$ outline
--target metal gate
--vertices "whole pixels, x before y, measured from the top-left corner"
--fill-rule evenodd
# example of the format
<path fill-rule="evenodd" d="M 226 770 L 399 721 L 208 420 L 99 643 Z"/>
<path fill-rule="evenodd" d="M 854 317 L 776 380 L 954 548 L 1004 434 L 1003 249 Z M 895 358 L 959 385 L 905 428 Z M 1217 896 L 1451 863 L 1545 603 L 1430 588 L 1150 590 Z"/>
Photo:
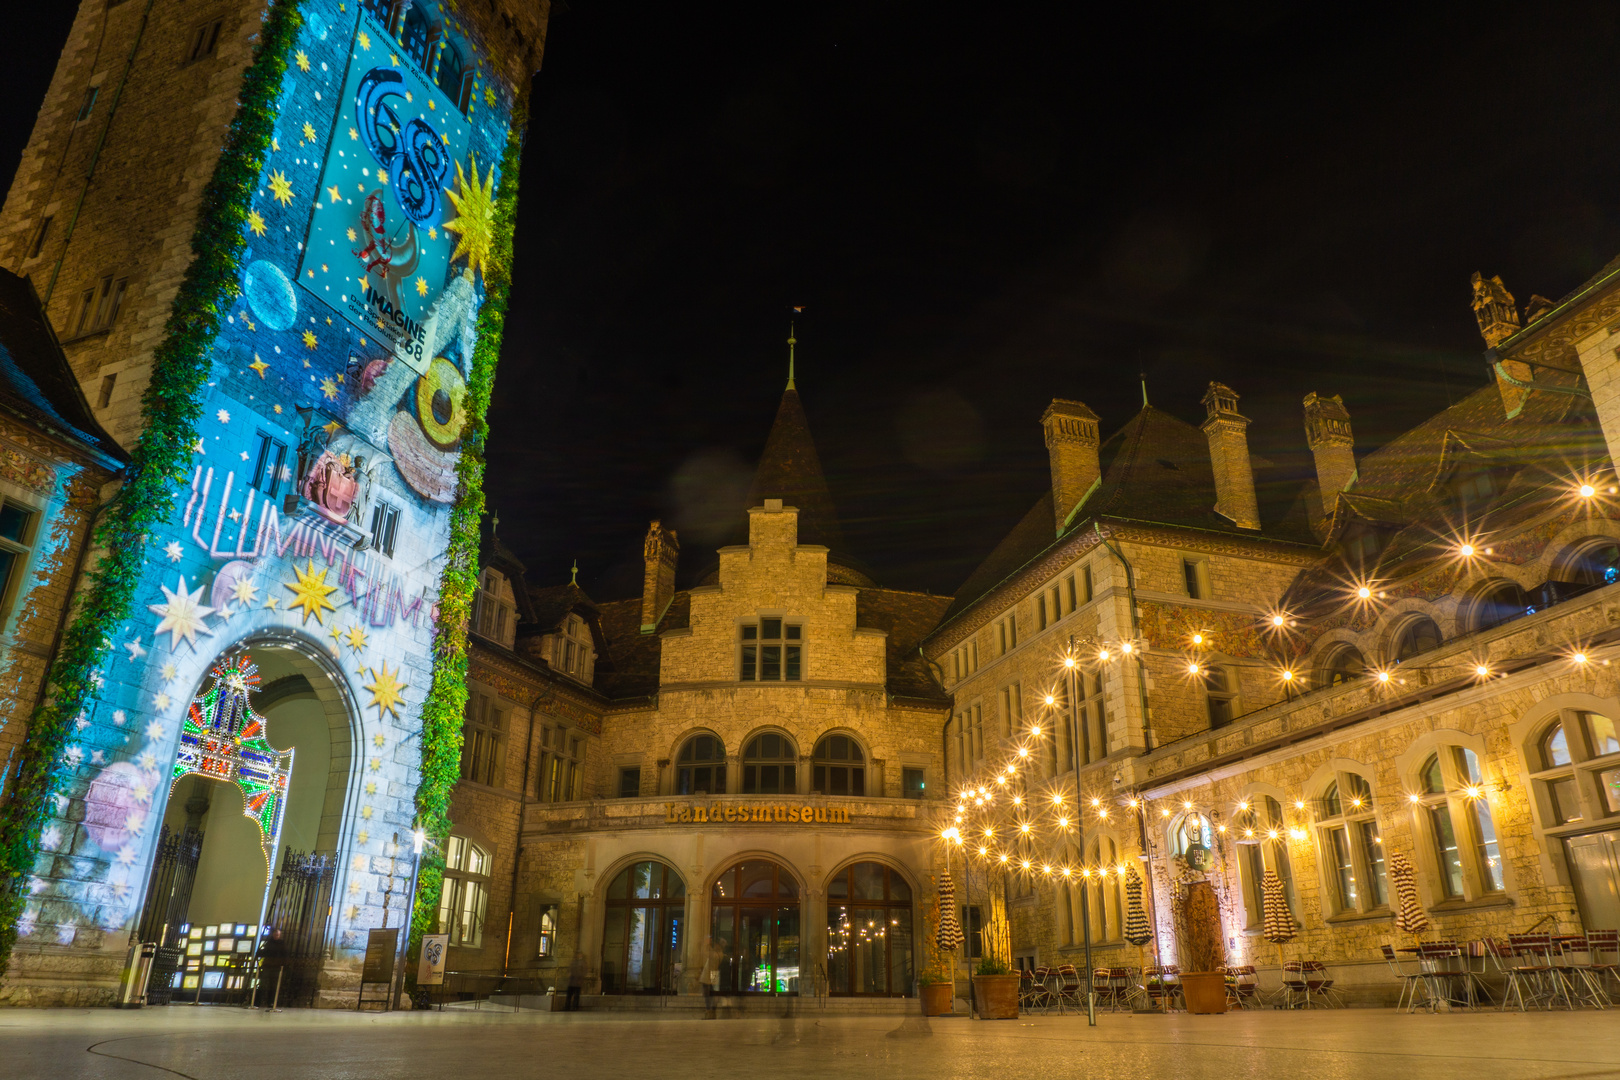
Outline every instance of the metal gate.
<path fill-rule="evenodd" d="M 151 1005 L 169 1004 L 174 991 L 173 983 L 184 956 L 184 946 L 180 943 L 179 930 L 186 922 L 203 840 L 203 832 L 195 826 L 187 826 L 183 832 L 175 833 L 165 824 L 161 831 L 138 931 L 138 941 L 157 943 L 157 948 L 149 980 L 146 1002 Z"/>
<path fill-rule="evenodd" d="M 319 974 L 330 954 L 329 924 L 338 862 L 334 853 L 303 853 L 286 850 L 261 933 L 259 961 L 261 1002 L 267 996 L 274 1000 L 279 986 L 279 1001 L 284 1005 L 307 1007 L 313 1005 L 319 988 Z"/>

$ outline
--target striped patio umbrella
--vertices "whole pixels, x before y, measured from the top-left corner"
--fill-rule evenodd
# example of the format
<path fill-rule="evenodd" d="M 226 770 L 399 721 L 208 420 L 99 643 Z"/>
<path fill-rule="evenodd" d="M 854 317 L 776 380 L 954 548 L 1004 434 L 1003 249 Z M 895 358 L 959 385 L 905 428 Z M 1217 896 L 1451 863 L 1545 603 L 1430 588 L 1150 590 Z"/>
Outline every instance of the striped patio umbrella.
<path fill-rule="evenodd" d="M 1134 866 L 1130 866 L 1125 886 L 1126 900 L 1126 910 L 1123 936 L 1125 941 L 1140 948 L 1146 945 L 1152 938 L 1153 931 L 1146 912 L 1143 897 L 1143 883 Z"/>
<path fill-rule="evenodd" d="M 961 946 L 964 939 L 956 911 L 954 883 L 948 869 L 942 876 L 939 891 L 940 915 L 936 943 L 939 949 L 953 953 Z"/>
<path fill-rule="evenodd" d="M 1403 852 L 1395 852 L 1391 859 L 1390 875 L 1397 898 L 1395 925 L 1398 930 L 1416 935 L 1428 929 L 1431 924 L 1419 900 L 1414 870 L 1410 861 Z"/>
<path fill-rule="evenodd" d="M 1294 938 L 1298 930 L 1287 901 L 1284 884 L 1274 871 L 1267 871 L 1262 878 L 1263 902 L 1263 937 L 1278 946 L 1279 967 L 1282 967 L 1282 946 Z"/>

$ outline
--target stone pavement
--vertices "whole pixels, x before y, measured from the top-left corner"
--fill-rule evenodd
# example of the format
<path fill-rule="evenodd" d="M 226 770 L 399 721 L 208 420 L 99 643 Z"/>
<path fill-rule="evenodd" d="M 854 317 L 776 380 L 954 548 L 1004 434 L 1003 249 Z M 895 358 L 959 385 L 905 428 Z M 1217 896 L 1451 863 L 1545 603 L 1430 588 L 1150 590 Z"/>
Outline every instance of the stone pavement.
<path fill-rule="evenodd" d="M 249 1080 L 314 1077 L 330 1080 L 417 1076 L 458 1080 L 488 1077 L 624 1078 L 724 1080 L 731 1077 L 955 1080 L 959 1078 L 1084 1076 L 1088 1080 L 1239 1080 L 1245 1078 L 1320 1080 L 1495 1080 L 1499 1078 L 1591 1078 L 1620 1076 L 1620 1013 L 1404 1015 L 1388 1010 L 1241 1013 L 1215 1017 L 1102 1015 L 1094 1031 L 1076 1016 L 981 1022 L 959 1018 L 811 1016 L 714 1021 L 617 1015 L 474 1012 L 368 1014 L 298 1011 L 271 1014 L 237 1009 L 173 1007 L 127 1012 L 108 1010 L 0 1010 L 0 1076 L 6 1080 L 188 1077 L 194 1080 Z"/>

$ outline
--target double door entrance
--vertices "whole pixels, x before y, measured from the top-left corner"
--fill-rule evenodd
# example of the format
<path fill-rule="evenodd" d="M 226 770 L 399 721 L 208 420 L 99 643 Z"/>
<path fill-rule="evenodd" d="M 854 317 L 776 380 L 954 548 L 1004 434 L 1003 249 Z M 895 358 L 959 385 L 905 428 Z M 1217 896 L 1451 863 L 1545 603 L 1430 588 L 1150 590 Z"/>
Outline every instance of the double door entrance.
<path fill-rule="evenodd" d="M 1564 842 L 1583 925 L 1589 930 L 1620 928 L 1620 830 L 1610 830 L 1567 838 Z"/>
<path fill-rule="evenodd" d="M 748 861 L 730 868 L 716 881 L 712 894 L 711 937 L 726 956 L 720 966 L 719 993 L 759 993 L 792 994 L 800 993 L 801 964 L 800 901 L 797 882 L 778 865 L 765 861 Z"/>

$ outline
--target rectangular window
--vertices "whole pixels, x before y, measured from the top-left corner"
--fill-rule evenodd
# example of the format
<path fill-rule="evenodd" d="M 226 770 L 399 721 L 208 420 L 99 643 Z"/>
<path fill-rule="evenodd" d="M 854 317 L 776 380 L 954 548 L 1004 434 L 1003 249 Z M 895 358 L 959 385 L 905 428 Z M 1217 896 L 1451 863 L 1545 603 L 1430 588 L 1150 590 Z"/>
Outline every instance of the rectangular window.
<path fill-rule="evenodd" d="M 1340 911 L 1353 911 L 1358 909 L 1358 897 L 1355 873 L 1347 830 L 1341 826 L 1328 830 L 1328 837 L 1331 845 L 1332 865 L 1336 878 Z"/>
<path fill-rule="evenodd" d="M 1209 667 L 1204 669 L 1202 677 L 1205 685 L 1207 709 L 1211 729 L 1229 724 L 1234 715 L 1233 699 L 1234 694 L 1230 672 L 1217 667 Z"/>
<path fill-rule="evenodd" d="M 1046 598 L 1044 592 L 1036 598 L 1037 627 L 1041 630 L 1046 629 L 1049 624 L 1048 616 L 1046 606 Z"/>
<path fill-rule="evenodd" d="M 110 275 L 102 276 L 96 286 L 85 290 L 81 295 L 79 315 L 71 336 L 77 336 L 106 329 L 113 324 L 121 307 L 127 286 L 127 278 Z"/>
<path fill-rule="evenodd" d="M 109 405 L 117 380 L 117 373 L 112 373 L 105 376 L 102 381 L 98 395 L 98 409 L 106 409 Z"/>
<path fill-rule="evenodd" d="M 14 599 L 21 579 L 21 572 L 28 562 L 29 548 L 34 537 L 36 512 L 8 499 L 0 503 L 0 602 L 8 610 Z"/>
<path fill-rule="evenodd" d="M 923 799 L 925 794 L 925 769 L 907 767 L 902 769 L 902 794 L 904 798 L 913 799 Z"/>
<path fill-rule="evenodd" d="M 80 122 L 88 119 L 92 115 L 99 91 L 99 86 L 92 86 L 87 88 L 76 120 Z"/>
<path fill-rule="evenodd" d="M 1079 602 L 1075 577 L 1071 573 L 1066 580 L 1066 585 L 1068 597 L 1068 606 L 1071 613 L 1079 606 Z"/>
<path fill-rule="evenodd" d="M 40 256 L 46 244 L 53 219 L 51 215 L 46 215 L 41 220 L 29 249 L 27 258 L 32 259 Z"/>
<path fill-rule="evenodd" d="M 370 529 L 370 541 L 372 549 L 387 557 L 393 557 L 400 514 L 399 509 L 379 500 L 373 508 Z"/>
<path fill-rule="evenodd" d="M 801 624 L 785 622 L 781 617 L 765 617 L 756 622 L 739 626 L 739 681 L 802 681 L 802 654 L 803 628 Z"/>
<path fill-rule="evenodd" d="M 1009 641 L 1009 647 L 1014 649 L 1018 646 L 1017 633 L 1016 613 L 1010 613 L 1005 621 L 1006 623 Z"/>
<path fill-rule="evenodd" d="M 954 719 L 953 724 L 954 729 L 953 733 L 959 777 L 966 779 L 967 765 L 963 718 L 959 713 Z"/>
<path fill-rule="evenodd" d="M 1188 597 L 1194 599 L 1204 599 L 1203 592 L 1201 587 L 1199 563 L 1195 560 L 1183 559 L 1182 564 L 1185 590 Z"/>
<path fill-rule="evenodd" d="M 287 467 L 288 446 L 264 433 L 258 433 L 256 460 L 253 474 L 249 481 L 251 486 L 273 499 L 278 493 Z"/>
<path fill-rule="evenodd" d="M 1461 898 L 1464 894 L 1463 871 L 1449 807 L 1443 802 L 1429 808 L 1444 892 L 1447 898 Z"/>
<path fill-rule="evenodd" d="M 1479 838 L 1478 852 L 1483 885 L 1487 891 L 1504 891 L 1505 884 L 1498 842 L 1486 800 L 1482 798 L 1471 801 Z"/>
<path fill-rule="evenodd" d="M 619 770 L 619 798 L 634 798 L 640 796 L 641 771 L 639 767 L 626 767 Z"/>
<path fill-rule="evenodd" d="M 1064 613 L 1061 600 L 1061 592 L 1059 586 L 1055 584 L 1050 587 L 1049 592 L 1051 609 L 1054 623 L 1062 618 Z"/>
<path fill-rule="evenodd" d="M 1005 655 L 1009 650 L 1008 636 L 1006 623 L 1004 621 L 998 624 L 997 634 L 999 649 L 999 655 Z"/>
<path fill-rule="evenodd" d="M 1375 822 L 1359 822 L 1359 830 L 1364 860 L 1369 870 L 1371 898 L 1375 907 L 1384 907 L 1388 905 L 1388 886 L 1385 856 Z"/>
<path fill-rule="evenodd" d="M 215 20 L 193 28 L 187 53 L 187 63 L 194 62 L 214 55 L 217 49 L 218 41 L 222 27 L 222 20 Z"/>
<path fill-rule="evenodd" d="M 1087 566 L 1082 569 L 1083 602 L 1089 604 L 1093 599 L 1093 585 L 1091 567 Z"/>
<path fill-rule="evenodd" d="M 970 644 L 971 665 L 970 663 L 970 670 L 975 673 L 979 665 L 978 648 L 978 643 L 976 639 Z"/>
<path fill-rule="evenodd" d="M 464 742 L 461 755 L 461 778 L 489 786 L 497 786 L 502 778 L 499 774 L 500 751 L 504 733 L 505 715 L 498 707 L 495 697 L 482 691 L 469 690 L 464 725 Z"/>
<path fill-rule="evenodd" d="M 1546 785 L 1551 800 L 1552 820 L 1558 824 L 1580 821 L 1582 817 L 1574 779 L 1566 776 L 1565 778 L 1551 781 Z"/>
<path fill-rule="evenodd" d="M 976 905 L 962 907 L 962 929 L 964 936 L 965 957 L 970 960 L 980 959 L 983 954 L 983 921 L 981 909 Z"/>

